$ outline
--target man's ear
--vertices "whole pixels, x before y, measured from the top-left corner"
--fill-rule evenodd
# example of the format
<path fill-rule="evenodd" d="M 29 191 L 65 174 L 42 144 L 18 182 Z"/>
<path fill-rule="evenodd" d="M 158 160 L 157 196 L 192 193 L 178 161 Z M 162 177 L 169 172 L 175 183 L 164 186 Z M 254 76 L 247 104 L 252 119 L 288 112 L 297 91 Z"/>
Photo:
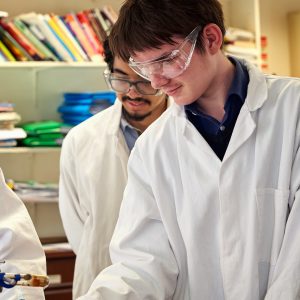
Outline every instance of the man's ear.
<path fill-rule="evenodd" d="M 221 29 L 215 24 L 211 23 L 207 25 L 206 25 L 203 30 L 203 38 L 205 41 L 206 46 L 206 50 L 211 54 L 214 54 L 218 52 L 221 48 L 223 41 L 223 37 Z"/>

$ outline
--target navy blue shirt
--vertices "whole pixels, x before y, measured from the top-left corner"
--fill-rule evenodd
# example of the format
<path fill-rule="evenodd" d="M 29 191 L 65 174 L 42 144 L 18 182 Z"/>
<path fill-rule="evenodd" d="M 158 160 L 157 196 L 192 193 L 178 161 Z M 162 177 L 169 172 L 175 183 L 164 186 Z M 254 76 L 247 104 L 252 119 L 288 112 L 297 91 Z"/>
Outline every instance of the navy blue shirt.
<path fill-rule="evenodd" d="M 233 80 L 227 96 L 227 98 L 224 109 L 225 113 L 223 120 L 220 122 L 214 118 L 200 111 L 196 101 L 191 104 L 185 106 L 185 110 L 188 120 L 196 127 L 199 132 L 205 139 L 214 151 L 221 161 L 224 156 L 232 134 L 234 126 L 241 108 L 245 101 L 247 94 L 247 89 L 249 81 L 249 76 L 246 67 L 239 61 L 233 57 L 229 57 L 230 61 L 235 65 L 235 72 Z"/>

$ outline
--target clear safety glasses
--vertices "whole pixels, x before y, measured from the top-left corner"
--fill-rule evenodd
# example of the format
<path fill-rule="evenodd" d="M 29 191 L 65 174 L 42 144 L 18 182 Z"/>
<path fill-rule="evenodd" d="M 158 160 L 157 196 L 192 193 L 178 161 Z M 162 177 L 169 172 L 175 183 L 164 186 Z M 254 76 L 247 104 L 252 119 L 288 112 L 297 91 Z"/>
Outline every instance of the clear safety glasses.
<path fill-rule="evenodd" d="M 161 91 L 152 87 L 150 82 L 145 80 L 142 80 L 132 81 L 123 77 L 120 75 L 115 73 L 111 73 L 108 69 L 104 71 L 104 76 L 108 86 L 113 90 L 119 93 L 123 93 L 125 94 L 129 92 L 131 87 L 132 87 L 133 85 L 137 92 L 143 95 L 160 95 Z"/>
<path fill-rule="evenodd" d="M 190 63 L 195 47 L 197 40 L 198 35 L 202 27 L 199 25 L 187 36 L 179 47 L 168 54 L 161 57 L 157 59 L 143 62 L 135 62 L 130 56 L 129 61 L 129 65 L 137 74 L 146 79 L 150 80 L 151 76 L 158 75 L 169 79 L 174 78 L 182 74 L 186 70 Z"/>

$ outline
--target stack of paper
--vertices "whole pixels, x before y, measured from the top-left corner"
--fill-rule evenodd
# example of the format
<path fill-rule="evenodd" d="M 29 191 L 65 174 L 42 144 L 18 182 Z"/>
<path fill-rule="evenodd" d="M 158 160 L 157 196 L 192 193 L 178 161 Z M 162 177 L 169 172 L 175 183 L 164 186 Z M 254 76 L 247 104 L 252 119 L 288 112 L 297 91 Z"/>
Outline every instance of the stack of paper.
<path fill-rule="evenodd" d="M 26 132 L 21 128 L 15 128 L 15 125 L 19 123 L 21 119 L 20 115 L 14 111 L 14 107 L 12 103 L 6 102 L 0 102 L 0 147 L 9 147 L 16 146 L 17 144 L 17 139 L 22 139 L 26 137 Z"/>
<path fill-rule="evenodd" d="M 225 37 L 225 41 L 224 50 L 227 55 L 230 55 L 245 59 L 259 66 L 259 51 L 255 43 L 255 37 L 253 32 L 238 28 L 229 27 L 226 32 Z"/>
<path fill-rule="evenodd" d="M 25 202 L 57 202 L 58 200 L 58 184 L 48 183 L 49 184 L 34 182 L 36 181 L 28 181 L 26 182 L 14 182 L 13 185 L 13 189 L 16 194 Z"/>

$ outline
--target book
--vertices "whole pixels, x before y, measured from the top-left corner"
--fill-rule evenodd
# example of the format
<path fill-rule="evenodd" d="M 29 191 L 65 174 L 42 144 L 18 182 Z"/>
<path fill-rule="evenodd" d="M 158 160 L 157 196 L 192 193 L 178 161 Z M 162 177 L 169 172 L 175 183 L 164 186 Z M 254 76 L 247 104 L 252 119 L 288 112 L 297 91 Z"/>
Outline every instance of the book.
<path fill-rule="evenodd" d="M 67 51 L 68 51 L 69 55 L 72 57 L 73 61 L 82 61 L 81 57 L 80 56 L 76 50 L 74 50 L 74 48 L 70 41 L 65 35 L 55 21 L 51 16 L 52 15 L 45 14 L 44 16 L 51 30 L 52 30 L 56 37 Z"/>
<path fill-rule="evenodd" d="M 21 128 L 15 128 L 13 129 L 0 129 L 0 140 L 18 139 L 21 139 L 26 138 L 27 135 L 25 131 Z"/>
<path fill-rule="evenodd" d="M 235 40 L 237 41 L 235 41 L 228 43 L 228 44 L 240 47 L 249 48 L 255 48 L 256 46 L 255 42 L 253 41 Z"/>
<path fill-rule="evenodd" d="M 5 31 L 1 25 L 0 28 L 0 38 L 5 45 L 13 55 L 18 61 L 28 61 L 32 60 L 32 59 L 28 53 L 22 48 L 6 30 Z"/>
<path fill-rule="evenodd" d="M 55 58 L 54 60 L 57 61 L 62 61 L 63 59 L 48 40 L 46 38 L 41 31 L 37 25 L 33 24 L 28 24 L 23 21 L 23 22 L 29 29 L 36 38 L 52 53 Z"/>
<path fill-rule="evenodd" d="M 106 33 L 102 27 L 100 23 L 97 19 L 93 11 L 94 10 L 85 10 L 84 12 L 90 22 L 91 25 L 99 41 L 100 41 L 103 43 L 106 38 L 107 38 L 107 34 Z"/>
<path fill-rule="evenodd" d="M 104 5 L 100 11 L 103 13 L 106 18 L 110 21 L 112 25 L 116 23 L 118 16 L 117 12 L 115 11 L 111 5 Z"/>
<path fill-rule="evenodd" d="M 225 51 L 229 52 L 233 54 L 246 55 L 246 56 L 257 57 L 259 53 L 257 48 L 250 48 L 237 46 L 228 44 L 224 46 Z"/>
<path fill-rule="evenodd" d="M 226 31 L 225 38 L 225 40 L 233 41 L 238 40 L 242 40 L 253 41 L 255 38 L 254 33 L 250 31 L 239 28 L 233 27 L 228 27 Z"/>
<path fill-rule="evenodd" d="M 106 38 L 109 35 L 111 24 L 106 21 L 102 15 L 99 8 L 96 8 L 92 10 L 96 19 L 96 21 L 97 19 L 100 25 L 103 29 L 106 34 Z"/>
<path fill-rule="evenodd" d="M 13 104 L 9 102 L 0 102 L 0 113 L 3 112 L 13 112 L 14 110 L 14 104 Z"/>
<path fill-rule="evenodd" d="M 87 61 L 89 60 L 86 54 L 82 48 L 80 44 L 76 39 L 73 34 L 60 17 L 56 15 L 52 15 L 52 17 L 61 30 L 69 40 L 73 47 L 74 47 L 74 51 L 76 51 L 79 55 L 81 57 L 80 61 Z"/>
<path fill-rule="evenodd" d="M 44 43 L 39 40 L 34 34 L 20 19 L 16 18 L 13 21 L 15 25 L 23 34 L 23 35 L 27 37 L 28 41 L 30 41 L 39 51 L 39 52 L 43 54 L 45 60 L 50 60 L 54 61 L 58 60 L 56 56 L 44 45 Z"/>
<path fill-rule="evenodd" d="M 89 21 L 89 20 L 83 11 L 76 13 L 77 18 L 80 23 L 87 37 L 95 52 L 101 54 L 102 56 L 104 51 L 103 48 L 102 43 L 100 42 Z"/>
<path fill-rule="evenodd" d="M 11 35 L 22 48 L 30 55 L 32 59 L 37 61 L 44 60 L 45 56 L 24 36 L 14 24 L 12 21 L 4 22 L 6 21 L 0 21 L 1 26 L 8 32 L 11 34 Z"/>
<path fill-rule="evenodd" d="M 0 50 L 5 57 L 7 61 L 16 61 L 15 57 L 13 55 L 1 40 L 0 41 Z"/>
<path fill-rule="evenodd" d="M 8 17 L 8 13 L 4 11 L 0 11 L 0 18 Z"/>
<path fill-rule="evenodd" d="M 0 140 L 0 147 L 3 148 L 9 147 L 13 147 L 17 146 L 17 141 L 14 139 L 8 139 L 6 140 Z"/>
<path fill-rule="evenodd" d="M 98 61 L 102 61 L 102 56 L 94 51 L 93 47 L 92 46 L 86 36 L 75 14 L 73 13 L 69 13 L 64 16 L 65 23 L 69 24 L 69 25 L 76 37 L 87 54 L 90 60 L 100 62 Z"/>
<path fill-rule="evenodd" d="M 28 24 L 32 24 L 37 25 L 42 34 L 44 35 L 47 40 L 55 50 L 55 51 L 64 61 L 71 62 L 73 61 L 73 58 L 59 40 L 51 28 L 43 15 L 34 13 L 29 13 L 27 14 L 19 15 L 19 19 L 23 21 Z"/>
<path fill-rule="evenodd" d="M 20 122 L 21 118 L 21 116 L 17 113 L 14 111 L 10 111 L 12 112 L 1 112 L 0 115 L 0 128 L 3 129 L 13 129 L 16 124 Z"/>
<path fill-rule="evenodd" d="M 70 48 L 69 49 L 68 42 L 69 42 L 65 37 L 58 26 L 57 25 L 51 18 L 49 14 L 44 14 L 43 17 L 45 21 L 54 35 L 58 41 L 64 48 L 68 53 L 72 60 L 73 61 L 77 61 L 77 59 L 76 57 Z"/>

